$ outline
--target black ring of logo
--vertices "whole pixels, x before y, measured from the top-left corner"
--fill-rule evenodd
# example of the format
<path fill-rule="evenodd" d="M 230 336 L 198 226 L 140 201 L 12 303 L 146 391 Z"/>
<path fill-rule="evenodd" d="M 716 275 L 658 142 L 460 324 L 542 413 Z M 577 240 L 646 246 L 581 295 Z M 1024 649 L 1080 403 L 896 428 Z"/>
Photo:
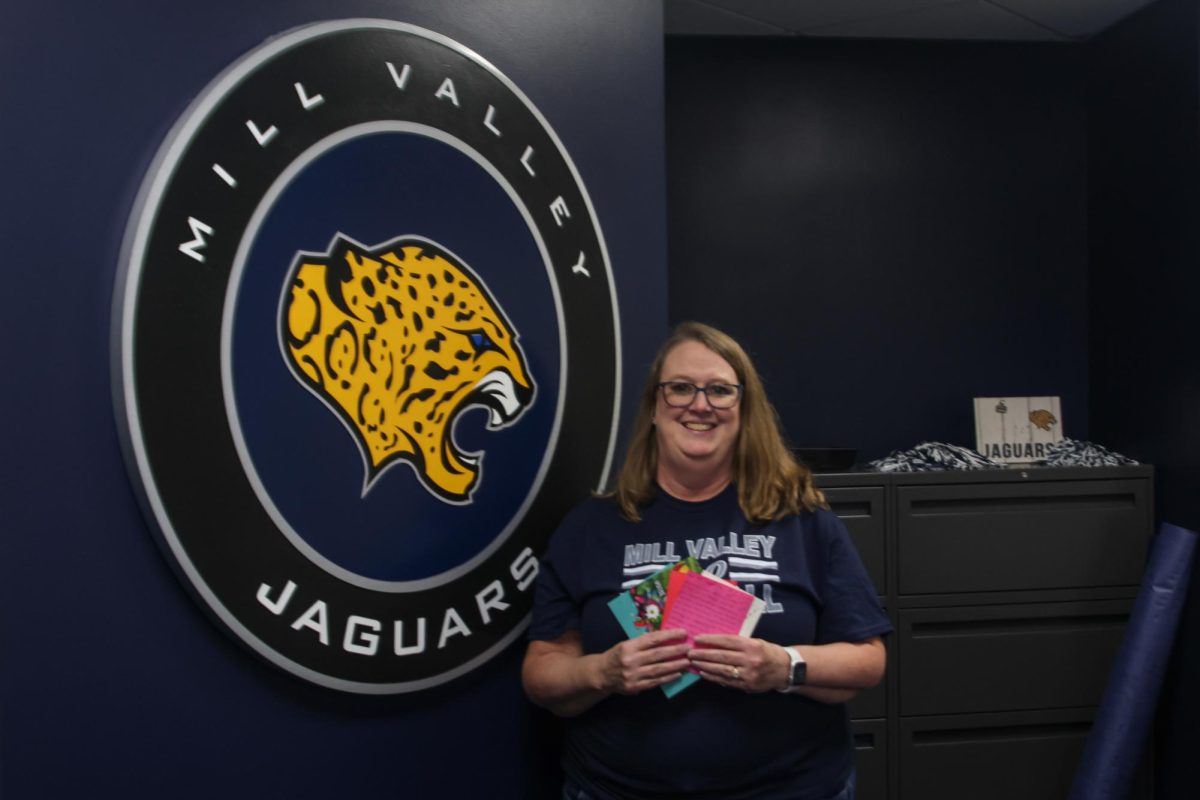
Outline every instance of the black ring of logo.
<path fill-rule="evenodd" d="M 132 474 L 169 559 L 217 620 L 259 655 L 295 675 L 331 688 L 362 693 L 406 693 L 443 683 L 484 663 L 516 638 L 527 624 L 536 559 L 561 516 L 583 494 L 605 483 L 614 445 L 619 384 L 619 333 L 611 268 L 591 202 L 565 150 L 540 113 L 515 85 L 477 54 L 437 33 L 382 19 L 320 23 L 285 33 L 247 55 L 216 79 L 176 124 L 146 177 L 126 235 L 114 312 L 114 381 L 117 385 L 118 417 Z M 468 573 L 420 590 L 382 590 L 341 580 L 298 551 L 282 534 L 257 498 L 239 460 L 223 401 L 222 322 L 232 268 L 251 219 L 278 177 L 310 147 L 352 126 L 396 119 L 434 128 L 479 152 L 521 200 L 544 248 L 566 329 L 559 430 L 543 483 L 510 535 Z"/>

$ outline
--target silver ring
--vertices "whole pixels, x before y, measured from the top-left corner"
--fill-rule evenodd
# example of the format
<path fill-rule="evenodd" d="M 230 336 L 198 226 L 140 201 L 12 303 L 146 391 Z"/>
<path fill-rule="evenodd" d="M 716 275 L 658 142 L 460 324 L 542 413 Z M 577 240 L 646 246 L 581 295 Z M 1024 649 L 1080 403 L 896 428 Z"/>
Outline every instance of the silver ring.
<path fill-rule="evenodd" d="M 732 669 L 732 679 L 736 681 L 740 679 L 740 673 L 738 668 L 735 665 Z"/>

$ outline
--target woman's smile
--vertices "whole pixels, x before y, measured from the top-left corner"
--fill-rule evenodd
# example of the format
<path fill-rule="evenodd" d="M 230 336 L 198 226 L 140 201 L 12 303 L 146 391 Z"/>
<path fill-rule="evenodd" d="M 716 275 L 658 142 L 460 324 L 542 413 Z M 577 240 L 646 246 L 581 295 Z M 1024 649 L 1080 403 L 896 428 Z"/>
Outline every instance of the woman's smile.
<path fill-rule="evenodd" d="M 728 408 L 715 408 L 710 404 L 707 391 L 696 390 L 686 406 L 668 404 L 663 388 L 656 399 L 655 421 L 658 452 L 658 476 L 660 484 L 669 491 L 687 493 L 683 487 L 705 487 L 705 493 L 716 486 L 723 486 L 731 480 L 733 452 L 740 428 L 740 409 L 737 403 Z M 664 359 L 660 380 L 664 382 L 676 382 L 704 389 L 715 384 L 733 385 L 739 383 L 737 373 L 726 360 L 697 341 L 685 341 L 671 350 Z"/>

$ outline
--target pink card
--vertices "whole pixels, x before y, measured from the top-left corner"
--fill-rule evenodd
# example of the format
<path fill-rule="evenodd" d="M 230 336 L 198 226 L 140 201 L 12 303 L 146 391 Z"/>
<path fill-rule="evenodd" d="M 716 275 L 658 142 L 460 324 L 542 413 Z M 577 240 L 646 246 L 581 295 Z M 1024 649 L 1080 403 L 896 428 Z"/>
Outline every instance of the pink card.
<path fill-rule="evenodd" d="M 733 585 L 700 573 L 686 573 L 679 576 L 680 584 L 669 605 L 668 614 L 664 619 L 663 628 L 682 628 L 687 630 L 687 644 L 694 646 L 695 635 L 714 633 L 746 636 L 753 630 L 763 610 L 765 603 L 753 595 Z"/>

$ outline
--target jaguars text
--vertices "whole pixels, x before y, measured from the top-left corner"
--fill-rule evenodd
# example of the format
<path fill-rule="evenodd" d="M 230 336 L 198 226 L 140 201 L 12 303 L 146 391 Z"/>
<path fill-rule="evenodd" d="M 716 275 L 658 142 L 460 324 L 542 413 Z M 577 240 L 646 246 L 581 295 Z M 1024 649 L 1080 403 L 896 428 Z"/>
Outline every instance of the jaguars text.
<path fill-rule="evenodd" d="M 274 615 L 288 622 L 291 629 L 301 635 L 311 636 L 322 645 L 330 647 L 336 631 L 342 651 L 371 657 L 387 652 L 402 657 L 425 653 L 432 643 L 430 618 L 426 616 L 386 621 L 358 614 L 339 614 L 334 618 L 333 604 L 321 598 L 299 600 L 300 586 L 290 579 L 279 591 L 264 582 L 259 585 L 256 594 L 257 601 Z M 445 608 L 432 622 L 437 628 L 435 649 L 443 649 L 457 637 L 469 637 L 482 628 L 489 625 L 510 608 L 505 589 L 526 592 L 538 574 L 538 560 L 528 546 L 510 563 L 506 582 L 496 578 L 474 593 L 473 603 Z M 390 646 L 383 646 L 385 637 L 390 637 Z"/>

